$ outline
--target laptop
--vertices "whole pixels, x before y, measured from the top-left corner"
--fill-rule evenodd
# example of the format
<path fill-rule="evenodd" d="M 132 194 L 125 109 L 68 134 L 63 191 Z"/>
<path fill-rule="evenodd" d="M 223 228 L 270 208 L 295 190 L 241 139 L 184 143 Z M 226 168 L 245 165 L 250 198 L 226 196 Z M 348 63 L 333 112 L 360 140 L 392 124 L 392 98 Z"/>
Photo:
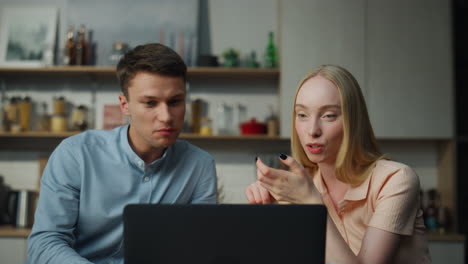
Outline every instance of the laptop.
<path fill-rule="evenodd" d="M 326 208 L 322 205 L 180 205 L 135 204 L 125 206 L 123 217 L 124 221 L 124 258 L 126 264 L 138 264 L 155 263 L 159 264 L 176 263 L 206 263 L 213 264 L 217 263 L 228 264 L 292 263 L 296 264 L 307 263 L 324 263 L 325 258 Z"/>

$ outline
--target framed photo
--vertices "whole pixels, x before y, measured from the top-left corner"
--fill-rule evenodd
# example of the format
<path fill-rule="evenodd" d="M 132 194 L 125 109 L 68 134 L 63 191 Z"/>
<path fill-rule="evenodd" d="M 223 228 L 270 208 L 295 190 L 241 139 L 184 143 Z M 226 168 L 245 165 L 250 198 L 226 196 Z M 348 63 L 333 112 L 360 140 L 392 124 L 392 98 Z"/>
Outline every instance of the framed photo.
<path fill-rule="evenodd" d="M 35 8 L 23 7 L 2 8 L 0 27 L 0 65 L 5 66 L 32 67 L 36 67 L 53 64 L 57 26 L 58 8 L 47 8 L 39 7 Z"/>

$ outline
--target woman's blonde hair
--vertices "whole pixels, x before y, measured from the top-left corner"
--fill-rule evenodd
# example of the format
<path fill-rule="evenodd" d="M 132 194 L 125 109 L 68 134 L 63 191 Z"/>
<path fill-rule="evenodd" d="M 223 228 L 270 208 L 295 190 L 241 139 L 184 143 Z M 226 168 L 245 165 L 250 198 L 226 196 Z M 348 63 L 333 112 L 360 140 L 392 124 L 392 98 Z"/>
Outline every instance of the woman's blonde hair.
<path fill-rule="evenodd" d="M 369 175 L 376 161 L 384 157 L 379 150 L 376 141 L 370 121 L 364 98 L 359 85 L 355 78 L 345 69 L 341 67 L 333 65 L 323 65 L 314 69 L 302 80 L 297 88 L 293 106 L 292 125 L 291 149 L 293 157 L 304 166 L 310 168 L 311 175 L 314 175 L 317 169 L 317 165 L 309 160 L 299 140 L 295 127 L 296 118 L 295 107 L 298 92 L 306 81 L 316 76 L 320 76 L 332 82 L 338 89 L 341 101 L 343 129 L 343 139 L 336 160 L 336 175 L 339 180 L 354 186 L 361 184 Z"/>

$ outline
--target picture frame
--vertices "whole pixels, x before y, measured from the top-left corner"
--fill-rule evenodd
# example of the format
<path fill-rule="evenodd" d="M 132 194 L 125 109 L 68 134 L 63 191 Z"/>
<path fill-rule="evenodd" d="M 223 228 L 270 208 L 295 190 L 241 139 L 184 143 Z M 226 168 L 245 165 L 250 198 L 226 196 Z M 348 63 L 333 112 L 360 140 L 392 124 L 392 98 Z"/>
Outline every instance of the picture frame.
<path fill-rule="evenodd" d="M 57 30 L 58 8 L 52 7 L 6 7 L 1 10 L 0 31 L 0 65 L 14 67 L 39 67 L 47 65 L 53 65 L 55 45 Z"/>

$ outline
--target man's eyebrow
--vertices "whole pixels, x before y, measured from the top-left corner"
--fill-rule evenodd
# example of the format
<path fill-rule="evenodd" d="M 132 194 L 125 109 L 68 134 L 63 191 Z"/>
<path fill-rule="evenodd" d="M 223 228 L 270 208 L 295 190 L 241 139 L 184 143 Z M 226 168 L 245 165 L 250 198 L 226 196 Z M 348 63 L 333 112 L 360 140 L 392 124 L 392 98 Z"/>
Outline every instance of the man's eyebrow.
<path fill-rule="evenodd" d="M 160 97 L 149 95 L 142 95 L 144 96 L 140 96 L 139 99 L 150 99 L 157 100 L 161 99 Z M 185 94 L 184 93 L 180 93 L 175 95 L 174 95 L 168 98 L 169 99 L 174 99 L 181 98 L 185 97 Z"/>

